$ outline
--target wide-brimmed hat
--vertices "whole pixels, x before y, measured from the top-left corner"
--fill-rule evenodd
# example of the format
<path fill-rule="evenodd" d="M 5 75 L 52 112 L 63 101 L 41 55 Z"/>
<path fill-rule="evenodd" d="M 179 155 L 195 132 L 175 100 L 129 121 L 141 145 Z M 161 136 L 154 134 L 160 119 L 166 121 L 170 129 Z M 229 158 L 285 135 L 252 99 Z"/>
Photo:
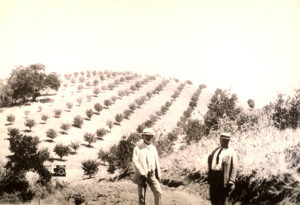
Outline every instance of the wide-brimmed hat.
<path fill-rule="evenodd" d="M 142 135 L 154 136 L 154 132 L 153 129 L 149 128 L 145 128 L 142 133 Z"/>
<path fill-rule="evenodd" d="M 220 136 L 220 138 L 225 139 L 231 140 L 230 139 L 231 135 L 229 134 L 231 133 L 221 133 Z"/>

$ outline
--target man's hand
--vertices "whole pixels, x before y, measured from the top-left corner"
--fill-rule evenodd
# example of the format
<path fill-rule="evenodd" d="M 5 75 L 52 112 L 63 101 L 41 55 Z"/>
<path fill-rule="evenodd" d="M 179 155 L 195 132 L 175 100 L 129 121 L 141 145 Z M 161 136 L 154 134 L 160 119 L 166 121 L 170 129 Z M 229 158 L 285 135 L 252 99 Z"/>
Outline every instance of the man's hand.
<path fill-rule="evenodd" d="M 235 183 L 233 181 L 229 181 L 229 182 L 227 186 L 228 190 L 228 195 L 232 194 L 231 193 L 235 188 Z"/>

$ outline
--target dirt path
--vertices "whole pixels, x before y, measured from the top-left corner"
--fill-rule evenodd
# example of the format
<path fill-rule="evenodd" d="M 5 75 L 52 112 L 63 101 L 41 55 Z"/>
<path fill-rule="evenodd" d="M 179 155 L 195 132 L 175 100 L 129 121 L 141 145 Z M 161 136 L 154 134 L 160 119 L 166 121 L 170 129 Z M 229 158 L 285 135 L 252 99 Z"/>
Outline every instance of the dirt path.
<path fill-rule="evenodd" d="M 129 180 L 123 180 L 116 182 L 112 182 L 104 181 L 98 182 L 94 179 L 87 179 L 85 180 L 80 180 L 72 184 L 69 188 L 56 193 L 55 195 L 51 196 L 46 199 L 41 201 L 41 204 L 74 204 L 74 199 L 71 199 L 67 202 L 62 199 L 67 195 L 78 194 L 84 195 L 86 204 L 93 205 L 112 205 L 110 204 L 133 205 L 138 204 L 137 191 L 137 186 Z M 210 205 L 209 201 L 203 199 L 199 196 L 194 194 L 188 193 L 187 191 L 175 189 L 164 186 L 162 188 L 163 190 L 162 201 L 164 205 L 206 205 Z M 154 203 L 154 197 L 149 187 L 146 195 L 146 204 L 150 205 Z M 35 204 L 34 200 L 31 204 Z"/>

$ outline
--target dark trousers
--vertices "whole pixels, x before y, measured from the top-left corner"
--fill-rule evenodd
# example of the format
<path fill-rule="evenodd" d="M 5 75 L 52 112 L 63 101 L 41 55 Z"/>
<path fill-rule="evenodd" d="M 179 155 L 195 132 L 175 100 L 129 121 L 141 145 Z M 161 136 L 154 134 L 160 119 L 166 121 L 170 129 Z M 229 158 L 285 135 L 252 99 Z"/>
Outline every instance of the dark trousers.
<path fill-rule="evenodd" d="M 210 180 L 209 178 L 210 187 L 209 194 L 210 192 L 210 197 L 212 205 L 229 205 L 228 195 L 228 191 L 224 186 L 224 175 L 223 171 L 216 171 L 210 170 Z"/>

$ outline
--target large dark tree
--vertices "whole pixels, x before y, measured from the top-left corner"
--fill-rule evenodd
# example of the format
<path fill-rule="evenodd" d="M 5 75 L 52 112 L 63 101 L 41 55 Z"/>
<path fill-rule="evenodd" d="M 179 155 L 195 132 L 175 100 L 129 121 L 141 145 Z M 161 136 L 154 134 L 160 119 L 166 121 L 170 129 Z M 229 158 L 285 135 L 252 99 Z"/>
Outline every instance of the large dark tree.
<path fill-rule="evenodd" d="M 28 200 L 32 198 L 32 194 L 29 189 L 29 184 L 25 176 L 28 171 L 33 171 L 38 173 L 40 177 L 39 182 L 44 185 L 51 180 L 51 174 L 48 170 L 44 165 L 44 162 L 50 159 L 50 152 L 46 149 L 38 150 L 38 145 L 40 142 L 38 137 L 33 137 L 21 134 L 18 129 L 10 129 L 8 135 L 9 135 L 8 139 L 10 144 L 9 148 L 12 154 L 8 157 L 8 161 L 5 166 L 5 171 L 0 182 L 0 197 L 4 192 L 9 193 L 17 191 L 20 195 L 19 196 L 24 200 Z"/>
<path fill-rule="evenodd" d="M 53 73 L 49 74 L 50 75 L 45 74 L 45 66 L 41 64 L 32 64 L 27 67 L 19 66 L 13 70 L 7 82 L 7 86 L 8 84 L 12 90 L 12 95 L 13 103 L 20 101 L 25 102 L 31 99 L 31 100 L 35 101 L 37 97 L 41 96 L 41 92 L 46 89 L 52 89 L 57 90 L 60 86 L 60 82 L 57 74 Z"/>

